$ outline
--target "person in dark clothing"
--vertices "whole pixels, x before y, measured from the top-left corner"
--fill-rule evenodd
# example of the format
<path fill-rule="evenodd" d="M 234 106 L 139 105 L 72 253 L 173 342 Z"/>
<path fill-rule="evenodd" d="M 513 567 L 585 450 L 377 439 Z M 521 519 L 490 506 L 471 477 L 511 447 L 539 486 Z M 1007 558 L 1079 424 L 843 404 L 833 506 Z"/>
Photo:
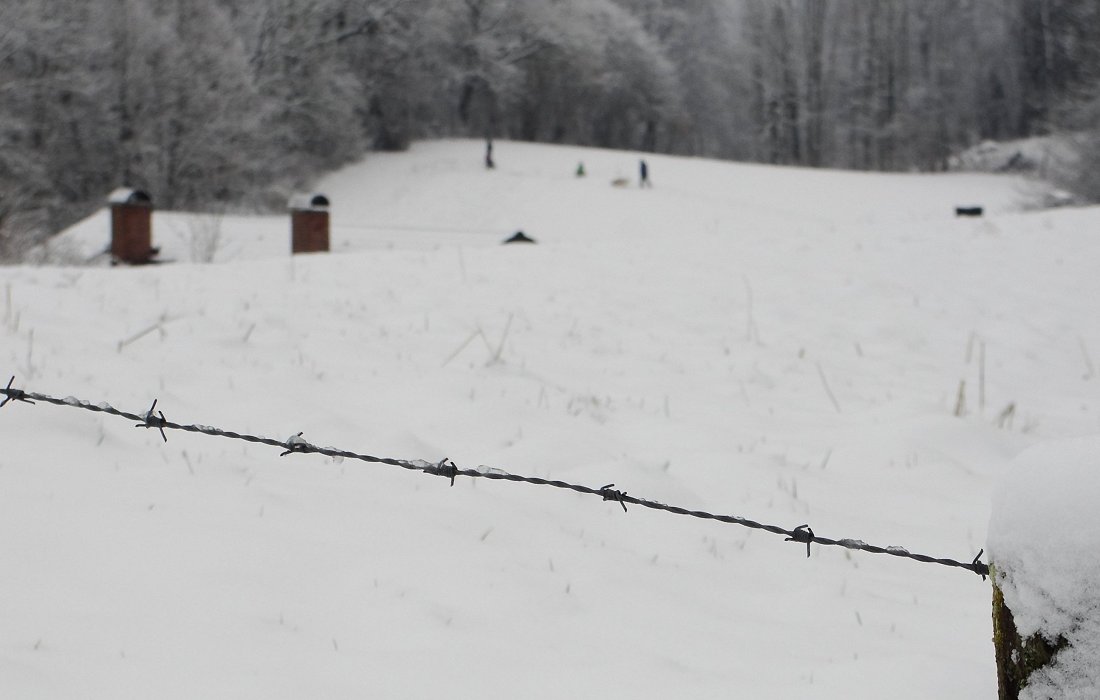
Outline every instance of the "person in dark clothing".
<path fill-rule="evenodd" d="M 487 139 L 486 147 L 485 162 L 486 168 L 491 169 L 495 168 L 495 164 L 493 158 L 493 147 L 491 139 Z"/>
<path fill-rule="evenodd" d="M 640 187 L 644 188 L 651 187 L 651 184 L 649 180 L 648 165 L 644 159 L 640 161 Z"/>

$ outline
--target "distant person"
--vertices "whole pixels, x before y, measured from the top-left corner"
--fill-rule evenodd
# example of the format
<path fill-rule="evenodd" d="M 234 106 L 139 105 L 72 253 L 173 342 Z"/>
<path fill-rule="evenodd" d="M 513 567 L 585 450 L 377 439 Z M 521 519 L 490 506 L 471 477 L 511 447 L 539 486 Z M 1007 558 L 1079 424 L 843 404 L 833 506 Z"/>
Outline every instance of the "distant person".
<path fill-rule="evenodd" d="M 495 163 L 493 159 L 493 145 L 491 139 L 487 139 L 486 148 L 485 160 L 485 164 L 487 169 L 495 169 Z"/>
<path fill-rule="evenodd" d="M 649 180 L 648 166 L 645 160 L 643 158 L 640 162 L 640 187 L 645 188 L 652 186 Z"/>
<path fill-rule="evenodd" d="M 583 161 L 579 162 L 576 171 L 576 177 L 585 177 L 586 173 Z"/>

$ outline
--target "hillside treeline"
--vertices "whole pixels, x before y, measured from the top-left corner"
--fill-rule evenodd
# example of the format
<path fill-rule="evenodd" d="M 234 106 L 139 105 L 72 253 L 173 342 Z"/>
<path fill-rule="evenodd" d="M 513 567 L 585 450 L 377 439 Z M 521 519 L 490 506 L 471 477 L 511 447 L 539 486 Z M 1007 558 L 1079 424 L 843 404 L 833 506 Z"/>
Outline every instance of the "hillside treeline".
<path fill-rule="evenodd" d="M 417 137 L 472 136 L 568 143 L 788 164 L 882 170 L 943 169 L 952 153 L 979 141 L 1096 128 L 1095 89 L 1100 82 L 1100 3 L 1088 0 L 267 0 L 0 0 L 0 242 L 55 229 L 99 204 L 106 192 L 123 183 L 146 188 L 162 207 L 228 208 L 273 206 L 288 189 L 374 149 L 401 149 Z"/>

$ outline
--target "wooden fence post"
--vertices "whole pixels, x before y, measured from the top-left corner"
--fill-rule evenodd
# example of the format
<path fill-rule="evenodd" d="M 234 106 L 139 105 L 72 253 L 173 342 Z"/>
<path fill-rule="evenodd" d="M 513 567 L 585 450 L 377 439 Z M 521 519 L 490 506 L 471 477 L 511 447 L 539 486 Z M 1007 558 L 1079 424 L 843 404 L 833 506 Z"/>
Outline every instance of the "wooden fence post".
<path fill-rule="evenodd" d="M 1000 474 L 1000 484 L 994 492 L 987 541 L 990 575 L 994 587 L 992 605 L 993 638 L 1000 700 L 1072 698 L 1100 698 L 1100 564 L 1100 474 L 1100 435 L 1037 443 L 1020 454 Z"/>
<path fill-rule="evenodd" d="M 1021 638 L 1017 630 L 1012 612 L 1005 603 L 1003 593 L 997 583 L 998 579 L 995 563 L 990 563 L 990 576 L 993 583 L 993 623 L 998 685 L 998 700 L 1018 700 L 1020 691 L 1025 685 L 1031 673 L 1050 664 L 1055 654 L 1067 644 L 1066 640 L 1060 637 L 1055 645 L 1037 634 L 1025 639 Z"/>

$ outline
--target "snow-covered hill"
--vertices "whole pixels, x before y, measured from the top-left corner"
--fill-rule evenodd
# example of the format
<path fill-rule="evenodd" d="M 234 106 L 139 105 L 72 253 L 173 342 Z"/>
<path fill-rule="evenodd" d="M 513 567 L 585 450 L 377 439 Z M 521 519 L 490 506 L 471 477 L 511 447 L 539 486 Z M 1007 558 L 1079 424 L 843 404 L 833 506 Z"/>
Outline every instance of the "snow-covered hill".
<path fill-rule="evenodd" d="M 1098 209 L 1022 212 L 1033 185 L 1015 177 L 971 174 L 883 175 L 800 170 L 647 155 L 654 189 L 611 187 L 612 179 L 636 176 L 637 154 L 498 142 L 494 172 L 483 169 L 477 142 L 418 143 L 408 154 L 378 154 L 317 184 L 332 201 L 334 254 L 291 258 L 280 252 L 285 220 L 251 237 L 224 232 L 222 264 L 143 268 L 1 268 L 0 368 L 25 389 L 143 412 L 155 397 L 169 419 L 285 438 L 300 431 L 313 443 L 389 457 L 438 460 L 619 489 L 658 501 L 792 527 L 808 522 L 816 533 L 968 561 L 984 546 L 993 484 L 1013 455 L 1042 439 L 1093 434 L 1100 428 L 1097 240 Z M 995 694 L 989 584 L 969 572 L 836 548 L 805 548 L 772 535 L 522 484 L 445 479 L 198 435 L 138 430 L 122 419 L 60 407 L 18 403 L 0 410 L 0 687 L 7 698 L 166 698 L 669 698 L 975 698 Z M 518 228 L 539 241 L 534 247 L 497 245 Z M 983 219 L 954 219 L 955 205 L 984 205 Z M 965 382 L 965 415 L 956 418 L 960 382 Z"/>

